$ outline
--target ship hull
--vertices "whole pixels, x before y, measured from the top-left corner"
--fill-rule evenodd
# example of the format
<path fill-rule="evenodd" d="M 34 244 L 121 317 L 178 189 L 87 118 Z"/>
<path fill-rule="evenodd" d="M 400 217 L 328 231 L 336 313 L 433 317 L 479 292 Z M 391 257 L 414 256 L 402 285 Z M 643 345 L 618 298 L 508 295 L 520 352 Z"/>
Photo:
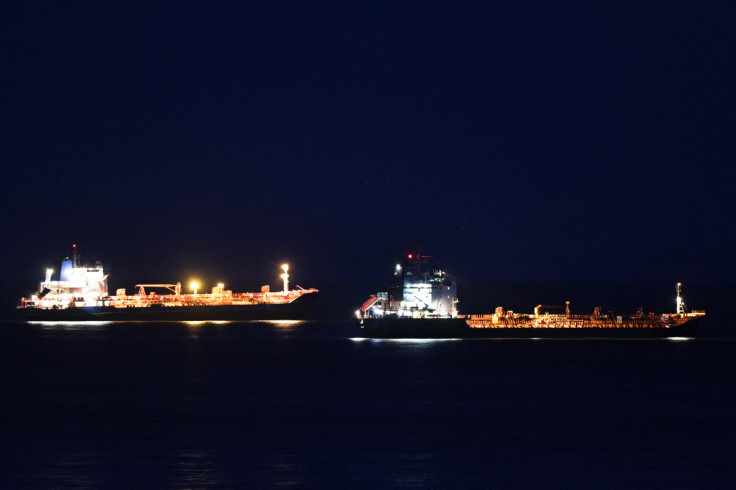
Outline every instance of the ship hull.
<path fill-rule="evenodd" d="M 315 294 L 306 294 L 289 303 L 283 304 L 172 306 L 155 305 L 146 307 L 138 307 L 118 308 L 110 306 L 106 307 L 76 307 L 60 309 L 24 308 L 18 310 L 21 316 L 30 321 L 144 321 L 148 322 L 167 321 L 245 321 L 268 320 L 299 320 L 305 318 L 315 299 Z"/>
<path fill-rule="evenodd" d="M 696 328 L 699 318 L 694 318 L 673 326 L 630 328 L 602 327 L 568 328 L 557 327 L 549 328 L 517 327 L 493 328 L 471 328 L 464 319 L 456 318 L 365 318 L 358 320 L 358 325 L 367 337 L 396 339 L 403 338 L 441 339 L 452 338 L 484 338 L 488 339 L 499 338 L 558 338 L 562 339 L 575 338 L 644 338 L 695 337 Z"/>

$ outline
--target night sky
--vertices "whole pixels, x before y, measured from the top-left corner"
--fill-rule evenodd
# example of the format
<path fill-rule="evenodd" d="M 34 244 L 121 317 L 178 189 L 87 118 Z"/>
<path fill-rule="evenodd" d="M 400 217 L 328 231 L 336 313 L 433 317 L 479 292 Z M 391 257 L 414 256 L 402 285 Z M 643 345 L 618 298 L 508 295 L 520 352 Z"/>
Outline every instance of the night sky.
<path fill-rule="evenodd" d="M 78 245 L 85 261 L 100 260 L 111 268 L 110 288 L 131 287 L 137 282 L 185 282 L 191 275 L 245 285 L 278 284 L 279 263 L 292 263 L 292 281 L 305 287 L 355 279 L 386 280 L 398 258 L 420 245 L 455 277 L 499 280 L 634 281 L 730 281 L 735 277 L 736 35 L 736 2 L 625 2 L 562 2 L 403 3 L 245 2 L 7 2 L 0 10 L 1 206 L 3 290 L 14 301 L 37 285 L 50 265 Z"/>

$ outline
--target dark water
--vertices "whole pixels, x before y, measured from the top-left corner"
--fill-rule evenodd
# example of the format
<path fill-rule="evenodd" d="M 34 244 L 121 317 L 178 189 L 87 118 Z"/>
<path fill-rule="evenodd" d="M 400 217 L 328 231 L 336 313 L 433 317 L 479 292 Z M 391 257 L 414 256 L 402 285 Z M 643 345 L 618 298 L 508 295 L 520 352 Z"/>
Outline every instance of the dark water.
<path fill-rule="evenodd" d="M 314 321 L 297 323 L 158 324 L 118 323 L 99 325 L 1 323 L 0 483 L 4 487 L 167 487 L 171 488 L 432 486 L 439 487 L 730 487 L 736 484 L 736 340 L 720 338 L 689 340 L 554 341 L 546 340 L 375 341 L 363 339 L 351 322 Z"/>

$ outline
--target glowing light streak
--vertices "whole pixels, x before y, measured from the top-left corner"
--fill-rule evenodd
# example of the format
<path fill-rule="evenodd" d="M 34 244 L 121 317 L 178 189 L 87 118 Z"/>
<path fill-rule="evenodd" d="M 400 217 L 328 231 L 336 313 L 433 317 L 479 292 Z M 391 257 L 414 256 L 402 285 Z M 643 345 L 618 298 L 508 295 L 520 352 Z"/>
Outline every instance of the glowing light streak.
<path fill-rule="evenodd" d="M 274 324 L 278 326 L 290 326 L 305 323 L 305 321 L 301 320 L 267 320 L 266 323 Z"/>
<path fill-rule="evenodd" d="M 198 320 L 196 321 L 183 321 L 181 322 L 189 326 L 200 326 L 204 324 L 213 324 L 217 325 L 233 323 L 229 320 Z"/>
<path fill-rule="evenodd" d="M 394 339 L 390 338 L 377 338 L 375 339 L 371 339 L 369 340 L 384 342 L 398 343 L 417 344 L 422 344 L 443 342 L 456 341 L 464 340 L 461 338 L 398 338 Z"/>
<path fill-rule="evenodd" d="M 113 321 L 29 321 L 26 323 L 47 326 L 77 326 L 81 327 L 86 326 L 99 326 L 108 325 L 114 323 Z"/>
<path fill-rule="evenodd" d="M 289 289 L 289 283 L 288 285 L 289 276 L 288 272 L 289 268 L 288 264 L 285 263 L 281 266 L 284 273 L 280 275 L 283 280 L 283 290 L 284 294 L 288 293 Z"/>

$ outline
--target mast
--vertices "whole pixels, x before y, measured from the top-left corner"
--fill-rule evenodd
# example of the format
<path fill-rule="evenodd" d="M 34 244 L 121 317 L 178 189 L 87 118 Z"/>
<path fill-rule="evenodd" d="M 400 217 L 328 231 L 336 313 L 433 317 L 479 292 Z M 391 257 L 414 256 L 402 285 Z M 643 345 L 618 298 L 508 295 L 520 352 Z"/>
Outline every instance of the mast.
<path fill-rule="evenodd" d="M 681 291 L 681 283 L 677 283 L 676 288 L 677 295 L 676 300 L 676 313 L 680 315 L 684 314 L 685 312 L 685 305 L 680 295 Z"/>
<path fill-rule="evenodd" d="M 284 294 L 288 293 L 289 289 L 289 276 L 288 271 L 289 267 L 287 263 L 282 265 L 282 270 L 284 271 L 281 277 L 283 280 L 283 290 Z"/>

